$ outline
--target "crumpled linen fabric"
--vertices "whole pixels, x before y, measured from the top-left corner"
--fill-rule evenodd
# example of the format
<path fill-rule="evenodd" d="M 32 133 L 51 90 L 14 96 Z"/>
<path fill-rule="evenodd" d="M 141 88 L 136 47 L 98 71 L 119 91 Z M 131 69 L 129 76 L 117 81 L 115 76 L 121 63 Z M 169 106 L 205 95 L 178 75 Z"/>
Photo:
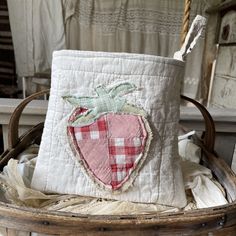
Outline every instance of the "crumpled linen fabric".
<path fill-rule="evenodd" d="M 3 173 L 1 173 L 0 178 L 1 201 L 7 201 L 21 206 L 42 208 L 43 209 L 94 215 L 95 214 L 99 215 L 140 214 L 151 214 L 159 212 L 174 212 L 182 210 L 190 210 L 217 206 L 222 205 L 227 203 L 224 190 L 219 183 L 215 181 L 212 177 L 211 171 L 203 166 L 195 162 L 196 158 L 200 160 L 200 153 L 193 150 L 199 149 L 188 136 L 193 134 L 191 133 L 179 142 L 179 148 L 183 151 L 181 166 L 183 168 L 185 191 L 189 190 L 192 192 L 192 196 L 188 194 L 188 203 L 186 207 L 182 209 L 161 205 L 153 204 L 144 204 L 96 198 L 84 197 L 72 195 L 48 195 L 38 191 L 30 189 L 29 187 L 32 177 L 32 171 L 34 171 L 35 164 L 35 160 L 37 157 L 37 151 L 38 147 L 34 146 L 29 148 L 19 157 L 19 161 L 15 160 L 10 160 Z M 186 145 L 186 142 L 193 144 L 191 145 Z M 187 141 L 183 144 L 183 140 Z"/>
<path fill-rule="evenodd" d="M 183 172 L 185 189 L 190 189 L 196 203 L 196 207 L 200 209 L 200 208 L 204 208 L 227 204 L 227 202 L 224 189 L 222 187 L 218 182 L 214 180 L 211 171 L 207 168 L 199 164 L 201 155 L 201 148 L 195 144 L 194 144 L 193 140 L 187 138 L 195 133 L 191 132 L 188 134 L 184 135 L 184 138 L 179 137 L 179 153 L 181 157 L 182 162 L 181 163 L 181 167 Z"/>

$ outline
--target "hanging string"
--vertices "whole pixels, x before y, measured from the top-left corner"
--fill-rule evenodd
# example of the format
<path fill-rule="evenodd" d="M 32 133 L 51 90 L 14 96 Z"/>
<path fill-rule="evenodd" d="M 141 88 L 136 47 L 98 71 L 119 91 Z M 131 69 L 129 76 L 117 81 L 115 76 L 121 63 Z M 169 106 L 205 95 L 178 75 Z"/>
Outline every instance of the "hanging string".
<path fill-rule="evenodd" d="M 185 0 L 184 13 L 182 28 L 181 37 L 181 45 L 183 45 L 185 39 L 189 28 L 190 18 L 191 2 L 191 0 Z"/>

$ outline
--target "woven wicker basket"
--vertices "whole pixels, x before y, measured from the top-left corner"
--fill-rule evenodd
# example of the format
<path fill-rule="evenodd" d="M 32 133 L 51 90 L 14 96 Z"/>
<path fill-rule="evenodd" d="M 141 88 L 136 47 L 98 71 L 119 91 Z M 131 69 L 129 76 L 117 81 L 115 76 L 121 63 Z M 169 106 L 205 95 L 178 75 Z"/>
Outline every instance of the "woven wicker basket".
<path fill-rule="evenodd" d="M 36 232 L 51 235 L 126 235 L 225 235 L 236 236 L 236 177 L 232 171 L 222 159 L 216 156 L 214 152 L 214 147 L 215 131 L 214 124 L 210 115 L 202 105 L 191 99 L 186 97 L 181 97 L 186 100 L 195 104 L 202 114 L 205 121 L 205 127 L 206 129 L 204 138 L 201 144 L 203 152 L 203 163 L 211 169 L 217 179 L 225 189 L 229 200 L 231 203 L 220 207 L 189 211 L 185 212 L 141 215 L 107 216 L 97 216 L 74 214 L 52 211 L 46 211 L 38 209 L 20 207 L 2 202 L 0 202 L 0 227 L 4 228 L 6 235 L 31 235 L 30 232 Z M 25 99 L 16 109 L 12 115 L 9 125 L 9 149 L 2 154 L 0 161 L 1 170 L 7 163 L 10 158 L 14 158 L 31 144 L 39 142 L 42 134 L 43 124 L 39 124 L 22 136 L 18 138 L 18 127 L 21 114 L 24 108 L 30 101 L 43 94 L 45 92 L 40 92 Z"/>
<path fill-rule="evenodd" d="M 105 216 L 97 216 L 74 214 L 30 208 L 25 208 L 0 202 L 0 235 L 13 236 L 29 236 L 33 232 L 49 235 L 85 235 L 89 236 L 110 235 L 114 236 L 119 235 L 133 235 L 137 236 L 142 235 L 211 235 L 236 236 L 236 176 L 225 162 L 215 154 L 214 150 L 215 132 L 214 123 L 210 115 L 202 105 L 189 98 L 182 96 L 186 100 L 193 103 L 201 112 L 205 121 L 205 136 L 201 143 L 200 142 L 203 152 L 203 163 L 212 170 L 216 178 L 222 185 L 226 191 L 228 199 L 231 203 L 220 207 L 189 211 L 185 212 L 141 215 Z M 8 139 L 9 147 L 0 157 L 0 170 L 4 167 L 11 158 L 15 158 L 30 145 L 36 143 L 40 143 L 43 127 L 43 123 L 37 125 L 20 137 L 18 135 L 18 127 L 21 114 L 26 105 L 38 96 L 42 96 L 46 92 L 40 92 L 25 99 L 15 110 L 10 120 L 9 127 L 9 135 Z M 185 4 L 181 42 L 183 42 L 186 36 L 188 30 L 191 0 L 185 0 Z"/>

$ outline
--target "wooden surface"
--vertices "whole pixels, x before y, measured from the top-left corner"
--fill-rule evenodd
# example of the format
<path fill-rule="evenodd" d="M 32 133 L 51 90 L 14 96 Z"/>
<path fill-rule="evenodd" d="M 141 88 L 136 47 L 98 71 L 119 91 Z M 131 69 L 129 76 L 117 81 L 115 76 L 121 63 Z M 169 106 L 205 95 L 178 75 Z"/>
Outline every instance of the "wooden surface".
<path fill-rule="evenodd" d="M 53 234 L 57 233 L 61 235 L 84 235 L 85 231 L 87 235 L 196 235 L 207 235 L 207 233 L 213 233 L 213 235 L 217 235 L 217 231 L 224 228 L 226 231 L 230 232 L 235 225 L 236 210 L 234 205 L 228 205 L 224 207 L 212 208 L 213 209 L 175 213 L 138 216 L 90 216 L 75 214 L 71 214 L 59 212 L 47 212 L 36 209 L 24 208 L 20 208 L 9 205 L 5 206 L 0 204 L 0 226 L 21 231 L 30 231 L 48 234 Z"/>
<path fill-rule="evenodd" d="M 208 104 L 214 107 L 210 111 L 216 123 L 216 132 L 217 130 L 215 149 L 225 159 L 228 164 L 234 164 L 236 166 L 236 154 L 234 154 L 236 141 L 235 123 L 236 117 L 235 118 L 236 102 L 236 0 L 227 0 L 222 3 L 209 10 L 210 14 L 208 19 L 208 23 L 206 33 L 206 43 L 203 67 L 204 74 L 203 75 L 204 86 L 209 88 L 208 100 Z M 197 120 L 193 121 L 190 117 L 189 128 L 194 121 L 195 130 L 201 128 L 201 124 Z M 214 61 L 216 58 L 216 66 L 214 71 Z M 221 45 L 216 46 L 217 42 Z M 231 116 L 230 121 L 227 119 Z M 236 167 L 233 169 L 236 171 Z M 225 121 L 226 116 L 228 117 Z"/>
<path fill-rule="evenodd" d="M 236 11 L 231 9 L 230 11 L 225 14 L 221 20 L 221 24 L 219 36 L 219 44 L 224 44 L 224 45 L 236 43 Z M 235 1 L 235 5 L 236 7 L 236 3 Z"/>
<path fill-rule="evenodd" d="M 215 36 L 217 39 L 215 43 L 219 43 L 219 46 L 216 57 L 216 65 L 213 78 L 211 91 L 211 95 L 209 98 L 209 102 L 210 106 L 221 108 L 229 108 L 236 109 L 236 47 L 236 1 L 225 1 L 234 5 L 235 9 L 231 7 L 224 11 L 221 11 L 218 15 L 217 23 L 220 27 L 219 34 L 215 31 Z"/>
<path fill-rule="evenodd" d="M 15 62 L 13 46 L 9 17 L 7 4 L 7 0 L 1 0 L 0 3 L 0 97 L 16 97 L 17 94 L 16 77 Z"/>
<path fill-rule="evenodd" d="M 25 109 L 21 117 L 20 122 L 19 133 L 22 134 L 26 132 L 30 128 L 35 125 L 41 122 L 44 122 L 46 114 L 48 102 L 43 100 L 35 100 L 30 103 Z M 11 115 L 16 107 L 22 100 L 23 99 L 6 99 L 0 98 L 0 123 L 2 126 L 3 131 L 4 149 L 7 149 L 8 145 L 8 126 L 10 118 Z"/>
<path fill-rule="evenodd" d="M 214 62 L 216 58 L 217 50 L 216 41 L 217 43 L 217 33 L 219 26 L 219 19 L 218 21 L 219 15 L 217 14 L 213 14 L 209 15 L 208 20 L 206 31 L 205 42 L 205 49 L 203 61 L 202 65 L 203 71 L 203 82 L 201 86 L 202 92 L 203 90 L 202 98 L 209 103 L 209 99 L 211 95 L 211 91 L 212 83 L 214 72 Z"/>
<path fill-rule="evenodd" d="M 211 108 L 207 108 L 212 117 L 215 123 L 216 131 L 217 132 L 224 132 L 235 133 L 236 131 L 236 109 L 227 109 Z M 187 127 L 201 131 L 205 130 L 204 129 L 204 126 L 203 119 L 201 115 L 197 109 L 193 107 L 181 107 L 180 110 L 180 119 L 181 123 Z"/>
<path fill-rule="evenodd" d="M 235 0 L 225 0 L 223 1 L 221 2 L 223 3 L 219 3 L 219 4 L 208 9 L 207 12 L 208 13 L 212 14 L 213 13 L 223 11 L 227 9 L 231 8 L 235 6 Z"/>
<path fill-rule="evenodd" d="M 234 150 L 233 155 L 231 167 L 235 174 L 236 172 L 236 143 L 234 146 Z"/>
<path fill-rule="evenodd" d="M 227 108 L 236 109 L 236 46 L 221 46 L 219 49 L 218 60 L 217 58 L 216 69 L 213 84 L 212 91 L 212 95 L 210 99 L 210 104 L 214 107 L 223 108 Z"/>

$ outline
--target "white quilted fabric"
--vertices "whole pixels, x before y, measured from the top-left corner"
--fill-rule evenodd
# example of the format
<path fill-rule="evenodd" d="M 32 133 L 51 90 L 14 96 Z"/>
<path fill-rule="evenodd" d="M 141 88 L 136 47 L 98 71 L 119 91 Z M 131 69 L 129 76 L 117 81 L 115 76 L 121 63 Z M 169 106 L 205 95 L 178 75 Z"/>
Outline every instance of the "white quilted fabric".
<path fill-rule="evenodd" d="M 49 192 L 65 193 L 108 198 L 138 202 L 152 202 L 181 207 L 185 206 L 186 202 L 181 172 L 180 171 L 177 146 L 177 136 L 179 115 L 180 85 L 184 66 L 183 62 L 172 59 L 154 56 L 134 54 L 74 51 L 58 51 L 53 54 L 52 81 L 48 111 L 37 163 L 33 179 L 32 186 L 37 189 Z M 97 187 L 82 170 L 79 163 L 75 158 L 68 142 L 66 130 L 68 116 L 74 108 L 63 100 L 61 97 L 69 94 L 78 94 L 81 96 L 93 96 L 95 87 L 100 84 L 108 85 L 125 81 L 133 83 L 139 88 L 136 92 L 126 95 L 128 101 L 142 107 L 149 115 L 149 120 L 153 134 L 153 138 L 148 156 L 138 176 L 134 181 L 132 186 L 126 191 L 122 193 L 113 195 Z"/>
<path fill-rule="evenodd" d="M 178 128 L 181 78 L 183 78 L 184 62 L 180 60 L 149 55 L 118 53 L 74 51 L 58 51 L 53 53 L 52 72 L 52 82 L 48 110 L 38 158 L 32 182 L 32 187 L 41 191 L 82 195 L 136 202 L 155 203 L 178 207 L 183 207 L 187 204 L 184 189 L 182 175 L 179 164 L 177 136 Z M 149 114 L 148 119 L 153 133 L 153 137 L 147 157 L 138 175 L 134 180 L 131 186 L 124 192 L 113 194 L 98 187 L 83 170 L 70 148 L 66 131 L 68 116 L 74 108 L 61 98 L 66 95 L 95 96 L 94 88 L 102 84 L 106 86 L 126 81 L 135 84 L 138 90 L 126 95 L 127 101 L 143 108 Z M 180 58 L 188 52 L 188 44 L 191 49 L 196 40 L 195 36 L 199 37 L 203 19 L 199 16 L 187 38 L 188 40 L 180 51 L 176 53 L 175 57 Z"/>

